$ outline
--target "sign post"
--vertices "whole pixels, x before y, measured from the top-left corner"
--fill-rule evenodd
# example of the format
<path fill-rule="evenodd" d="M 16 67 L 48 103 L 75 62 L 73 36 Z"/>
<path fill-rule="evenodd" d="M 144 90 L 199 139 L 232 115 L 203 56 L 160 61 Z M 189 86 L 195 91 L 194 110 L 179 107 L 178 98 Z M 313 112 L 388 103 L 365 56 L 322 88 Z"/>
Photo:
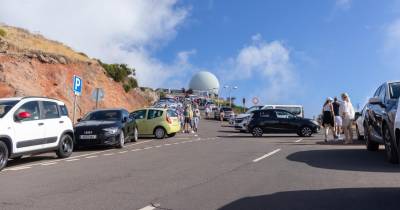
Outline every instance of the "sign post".
<path fill-rule="evenodd" d="M 96 103 L 96 107 L 94 108 L 98 109 L 99 105 L 99 102 L 103 100 L 104 98 L 104 92 L 102 88 L 96 88 L 92 93 L 92 98 Z"/>
<path fill-rule="evenodd" d="M 253 104 L 256 105 L 259 103 L 259 98 L 258 97 L 254 97 L 252 100 Z"/>
<path fill-rule="evenodd" d="M 244 113 L 246 108 L 245 107 L 246 102 L 246 98 L 244 98 L 242 99 L 243 107 L 243 111 Z"/>
<path fill-rule="evenodd" d="M 73 87 L 74 97 L 73 114 L 73 118 L 72 120 L 74 124 L 75 122 L 76 111 L 77 101 L 77 96 L 82 94 L 82 79 L 79 77 L 75 75 L 74 74 L 73 81 Z"/>

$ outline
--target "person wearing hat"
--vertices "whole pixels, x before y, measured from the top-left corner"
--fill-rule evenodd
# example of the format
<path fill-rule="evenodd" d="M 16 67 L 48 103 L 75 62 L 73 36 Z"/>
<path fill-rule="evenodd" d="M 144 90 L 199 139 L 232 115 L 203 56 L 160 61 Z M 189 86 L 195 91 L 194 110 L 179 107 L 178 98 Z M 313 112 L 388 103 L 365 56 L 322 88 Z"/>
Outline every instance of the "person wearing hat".
<path fill-rule="evenodd" d="M 335 139 L 334 124 L 334 111 L 332 103 L 333 99 L 330 97 L 328 97 L 325 102 L 323 106 L 322 115 L 323 119 L 323 123 L 322 124 L 325 130 L 325 142 L 329 141 L 328 140 L 329 131 L 331 128 L 333 137 Z"/>
<path fill-rule="evenodd" d="M 332 102 L 334 112 L 335 120 L 334 118 L 335 125 L 334 129 L 335 133 L 335 136 L 337 140 L 339 140 L 341 139 L 340 134 L 341 134 L 342 122 L 342 118 L 339 113 L 340 107 L 341 102 L 339 102 L 337 97 L 335 97 L 334 100 L 333 104 Z"/>
<path fill-rule="evenodd" d="M 354 108 L 352 104 L 348 94 L 347 93 L 343 93 L 341 96 L 343 101 L 341 104 L 339 112 L 343 120 L 342 127 L 343 130 L 345 135 L 345 144 L 351 144 L 353 140 L 352 126 L 352 122 L 354 119 L 355 113 Z"/>

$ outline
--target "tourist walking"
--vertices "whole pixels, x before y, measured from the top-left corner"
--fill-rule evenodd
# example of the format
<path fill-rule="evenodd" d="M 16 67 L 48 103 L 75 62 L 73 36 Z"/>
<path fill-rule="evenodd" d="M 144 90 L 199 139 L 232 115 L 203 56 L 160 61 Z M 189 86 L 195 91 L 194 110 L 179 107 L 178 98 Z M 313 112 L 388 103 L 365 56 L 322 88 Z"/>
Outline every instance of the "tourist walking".
<path fill-rule="evenodd" d="M 340 134 L 341 136 L 342 128 L 342 117 L 341 117 L 339 112 L 340 108 L 340 103 L 337 98 L 336 96 L 334 99 L 334 102 L 332 103 L 334 112 L 334 121 L 335 125 L 334 126 L 335 138 L 339 140 L 341 139 Z"/>
<path fill-rule="evenodd" d="M 191 123 L 192 123 L 193 110 L 192 112 L 191 105 L 189 104 L 187 104 L 184 111 L 184 116 L 185 120 L 184 121 L 184 132 L 186 133 L 190 133 L 190 129 L 188 129 L 192 127 Z"/>
<path fill-rule="evenodd" d="M 223 123 L 225 115 L 225 113 L 223 109 L 224 108 L 220 108 L 220 114 L 219 112 L 220 118 L 221 123 Z"/>
<path fill-rule="evenodd" d="M 205 111 L 206 119 L 209 119 L 209 117 L 211 110 L 209 105 L 206 105 Z"/>
<path fill-rule="evenodd" d="M 325 138 L 325 142 L 329 141 L 328 140 L 329 131 L 330 129 L 332 130 L 333 138 L 335 138 L 334 127 L 334 111 L 332 103 L 333 99 L 330 97 L 328 97 L 325 102 L 323 106 L 322 115 L 323 119 L 323 123 L 322 124 L 324 128 Z"/>
<path fill-rule="evenodd" d="M 354 119 L 355 113 L 354 108 L 352 104 L 349 96 L 347 93 L 343 93 L 341 96 L 343 101 L 341 104 L 340 109 L 339 111 L 343 121 L 342 126 L 343 132 L 344 130 L 345 140 L 345 144 L 352 144 L 353 140 L 352 126 L 352 122 Z"/>
<path fill-rule="evenodd" d="M 194 132 L 196 132 L 197 134 L 198 130 L 199 123 L 201 116 L 200 111 L 198 107 L 197 105 L 193 112 L 193 128 Z"/>

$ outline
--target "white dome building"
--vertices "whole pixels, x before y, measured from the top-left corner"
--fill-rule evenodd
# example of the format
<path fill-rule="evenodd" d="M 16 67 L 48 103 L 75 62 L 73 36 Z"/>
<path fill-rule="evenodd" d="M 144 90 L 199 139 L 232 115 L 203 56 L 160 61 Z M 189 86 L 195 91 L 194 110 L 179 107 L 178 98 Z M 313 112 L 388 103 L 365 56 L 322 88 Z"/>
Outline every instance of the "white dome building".
<path fill-rule="evenodd" d="M 191 89 L 194 91 L 207 91 L 212 94 L 218 94 L 219 89 L 220 85 L 218 80 L 216 76 L 213 74 L 209 72 L 205 71 L 200 71 L 194 75 L 190 81 L 189 85 L 189 89 Z"/>

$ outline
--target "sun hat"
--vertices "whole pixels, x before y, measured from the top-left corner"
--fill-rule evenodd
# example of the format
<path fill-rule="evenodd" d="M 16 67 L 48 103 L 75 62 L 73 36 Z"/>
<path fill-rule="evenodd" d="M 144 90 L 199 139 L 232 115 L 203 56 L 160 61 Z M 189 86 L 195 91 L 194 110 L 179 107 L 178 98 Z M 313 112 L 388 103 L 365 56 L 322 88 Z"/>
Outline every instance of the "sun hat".
<path fill-rule="evenodd" d="M 325 100 L 329 101 L 333 101 L 334 100 L 330 97 L 329 97 Z"/>

